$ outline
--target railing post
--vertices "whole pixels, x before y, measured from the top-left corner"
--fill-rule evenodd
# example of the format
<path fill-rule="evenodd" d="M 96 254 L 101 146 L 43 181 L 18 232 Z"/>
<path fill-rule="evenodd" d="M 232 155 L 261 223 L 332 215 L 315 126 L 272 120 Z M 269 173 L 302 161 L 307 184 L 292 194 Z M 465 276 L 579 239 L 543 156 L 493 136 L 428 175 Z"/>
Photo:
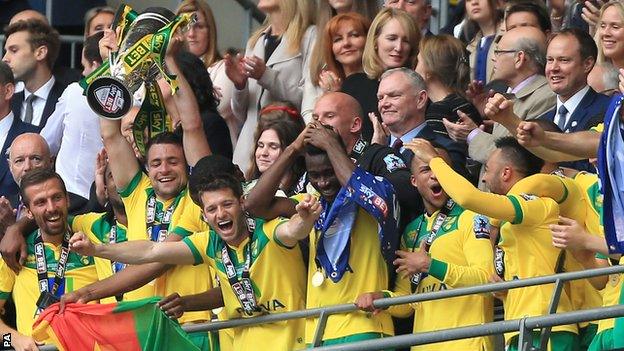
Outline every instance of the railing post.
<path fill-rule="evenodd" d="M 560 299 L 563 288 L 565 282 L 560 279 L 556 279 L 555 285 L 553 293 L 549 307 L 548 314 L 556 313 Z M 550 337 L 552 327 L 547 327 L 542 329 L 540 337 L 540 350 L 546 350 L 548 342 Z"/>
<path fill-rule="evenodd" d="M 526 317 L 520 320 L 519 333 L 517 349 L 523 351 L 530 351 L 533 349 L 532 344 L 532 330 L 526 328 Z"/>
<path fill-rule="evenodd" d="M 313 340 L 312 346 L 315 347 L 319 347 L 321 344 L 323 337 L 324 332 L 329 314 L 326 310 L 322 310 L 318 318 L 318 322 L 317 326 Z"/>

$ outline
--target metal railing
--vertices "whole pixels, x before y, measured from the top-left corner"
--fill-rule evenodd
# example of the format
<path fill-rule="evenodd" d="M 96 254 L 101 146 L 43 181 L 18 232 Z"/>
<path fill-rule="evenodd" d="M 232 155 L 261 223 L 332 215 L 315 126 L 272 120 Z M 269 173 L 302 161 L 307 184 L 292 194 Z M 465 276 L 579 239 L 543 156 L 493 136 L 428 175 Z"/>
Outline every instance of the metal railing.
<path fill-rule="evenodd" d="M 385 308 L 395 305 L 407 304 L 475 294 L 489 293 L 537 285 L 550 284 L 555 284 L 549 308 L 549 314 L 555 314 L 564 283 L 571 280 L 584 279 L 603 275 L 624 273 L 624 266 L 614 266 L 609 267 L 550 275 L 468 287 L 432 292 L 408 295 L 397 297 L 379 299 L 374 302 L 375 308 Z M 282 321 L 293 319 L 318 317 L 319 319 L 313 341 L 313 346 L 320 346 L 326 323 L 329 316 L 335 314 L 352 312 L 358 310 L 353 303 L 346 304 L 267 315 L 251 318 L 220 321 L 189 326 L 185 328 L 188 332 L 203 331 L 211 331 L 228 328 Z M 542 332 L 540 344 L 546 345 L 550 332 L 550 327 L 545 325 Z"/>
<path fill-rule="evenodd" d="M 77 55 L 77 46 L 84 44 L 84 37 L 79 35 L 61 35 L 60 38 L 61 44 L 70 44 L 70 68 L 77 68 L 76 58 L 80 56 Z M 3 33 L 0 37 L 0 57 L 4 56 L 4 46 L 6 38 Z"/>
<path fill-rule="evenodd" d="M 189 333 L 216 330 L 305 318 L 319 318 L 312 345 L 320 350 L 369 350 L 416 345 L 517 331 L 519 332 L 519 350 L 531 350 L 532 329 L 542 329 L 540 344 L 545 346 L 552 326 L 624 316 L 624 305 L 561 313 L 555 313 L 564 282 L 607 275 L 624 273 L 624 265 L 550 275 L 446 290 L 379 299 L 374 302 L 375 308 L 386 308 L 391 306 L 477 294 L 481 294 L 546 284 L 555 284 L 549 308 L 550 314 L 496 322 L 429 332 L 419 333 L 320 348 L 322 338 L 327 319 L 330 315 L 357 311 L 356 306 L 352 303 L 273 314 L 249 318 L 210 322 L 183 326 L 184 330 Z M 39 349 L 48 351 L 57 350 L 53 346 L 47 345 Z"/>

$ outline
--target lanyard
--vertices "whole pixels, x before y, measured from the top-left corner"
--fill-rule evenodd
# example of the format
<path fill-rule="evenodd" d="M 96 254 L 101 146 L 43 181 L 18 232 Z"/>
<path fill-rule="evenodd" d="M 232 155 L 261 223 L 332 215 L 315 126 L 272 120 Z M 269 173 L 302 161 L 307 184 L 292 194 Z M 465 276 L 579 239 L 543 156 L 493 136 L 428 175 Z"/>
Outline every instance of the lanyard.
<path fill-rule="evenodd" d="M 109 244 L 115 244 L 117 241 L 117 237 L 118 225 L 114 223 L 111 227 L 109 235 Z M 126 266 L 125 264 L 120 262 L 116 262 L 111 260 L 111 266 L 113 274 L 114 274 L 122 270 Z"/>
<path fill-rule="evenodd" d="M 158 242 L 162 242 L 166 237 L 171 219 L 176 208 L 184 192 L 182 192 L 177 196 L 172 204 L 168 207 L 163 215 L 161 220 L 156 223 L 156 206 L 157 202 L 155 193 L 152 191 L 148 198 L 146 206 L 146 222 L 147 234 L 151 241 Z"/>
<path fill-rule="evenodd" d="M 424 248 L 427 253 L 429 252 L 431 246 L 444 222 L 453 208 L 455 204 L 453 200 L 449 198 L 446 203 L 444 207 L 439 211 L 435 218 L 434 223 L 429 233 L 425 239 Z M 412 275 L 410 279 L 412 293 L 415 292 L 419 284 L 427 275 L 427 274 L 423 272 L 419 272 Z M 412 246 L 412 252 L 414 252 L 417 244 L 417 240 L 415 240 Z M 425 220 L 421 221 L 417 230 L 417 236 L 419 232 L 424 221 Z"/>
<path fill-rule="evenodd" d="M 230 257 L 227 244 L 223 241 L 223 246 L 221 251 L 222 255 L 222 260 L 228 280 L 242 308 L 244 313 L 248 316 L 252 316 L 256 312 L 262 311 L 257 304 L 257 303 L 250 276 L 250 267 L 252 263 L 252 252 L 253 233 L 255 225 L 255 221 L 252 226 L 253 218 L 247 218 L 247 226 L 249 233 L 249 240 L 244 249 L 246 249 L 245 261 L 240 279 L 238 276 L 236 268 Z"/>
<path fill-rule="evenodd" d="M 69 254 L 69 241 L 71 237 L 71 232 L 68 228 L 64 235 L 61 248 L 61 254 L 59 260 L 58 260 L 52 287 L 49 286 L 47 263 L 45 252 L 45 248 L 42 236 L 40 230 L 38 230 L 35 240 L 35 253 L 37 273 L 39 289 L 41 295 L 37 304 L 38 307 L 37 314 L 47 307 L 50 303 L 47 302 L 58 298 L 63 292 L 59 290 L 64 278 Z"/>

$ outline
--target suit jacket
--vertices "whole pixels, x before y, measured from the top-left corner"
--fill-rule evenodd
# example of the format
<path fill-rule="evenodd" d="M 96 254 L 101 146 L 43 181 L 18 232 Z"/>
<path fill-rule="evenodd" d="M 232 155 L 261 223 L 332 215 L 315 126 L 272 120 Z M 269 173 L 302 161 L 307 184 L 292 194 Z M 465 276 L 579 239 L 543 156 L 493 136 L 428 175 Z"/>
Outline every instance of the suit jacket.
<path fill-rule="evenodd" d="M 565 133 L 587 130 L 603 121 L 604 115 L 609 104 L 610 98 L 608 96 L 598 93 L 590 87 L 586 94 L 581 100 L 579 104 L 570 117 L 564 129 Z M 588 160 L 582 160 L 578 161 L 561 163 L 561 166 L 594 173 L 596 172 L 595 168 L 589 164 Z M 539 118 L 548 120 L 553 122 L 556 114 L 556 106 L 552 109 L 544 114 Z"/>
<path fill-rule="evenodd" d="M 523 120 L 535 119 L 550 109 L 556 106 L 556 95 L 550 88 L 544 75 L 539 75 L 517 92 L 513 108 L 514 113 Z M 491 134 L 482 132 L 477 134 L 471 141 L 468 146 L 468 154 L 473 160 L 485 164 L 491 153 L 495 149 L 494 142 L 499 138 L 510 135 L 506 128 L 497 123 L 494 126 Z"/>
<path fill-rule="evenodd" d="M 4 144 L 2 147 L 0 155 L 0 196 L 4 196 L 9 199 L 14 206 L 16 205 L 17 197 L 19 190 L 18 186 L 15 182 L 9 169 L 8 159 L 7 161 L 6 153 L 15 138 L 21 134 L 29 132 L 37 133 L 40 130 L 35 126 L 25 123 L 18 117 L 14 115 L 14 119 L 9 130 L 7 137 Z"/>
<path fill-rule="evenodd" d="M 586 94 L 581 100 L 579 104 L 570 117 L 565 127 L 564 132 L 567 133 L 587 130 L 603 121 L 603 119 L 610 100 L 608 96 L 598 93 L 590 87 Z M 553 122 L 557 112 L 555 107 L 542 115 L 539 119 L 545 119 Z"/>
<path fill-rule="evenodd" d="M 266 70 L 260 80 L 249 79 L 246 87 L 242 90 L 233 89 L 232 110 L 237 117 L 244 121 L 234 152 L 233 161 L 240 166 L 241 170 L 247 171 L 250 165 L 251 155 L 254 149 L 254 135 L 257 125 L 259 111 L 268 104 L 277 101 L 289 101 L 298 108 L 301 107 L 305 76 L 303 73 L 308 66 L 308 62 L 316 36 L 316 26 L 310 26 L 303 37 L 300 51 L 292 53 L 288 48 L 288 38 L 282 37 L 281 41 L 266 63 Z M 246 57 L 255 55 L 262 58 L 265 56 L 264 33 L 253 46 L 248 45 L 245 53 Z"/>
<path fill-rule="evenodd" d="M 54 111 L 59 98 L 67 86 L 65 83 L 55 78 L 55 82 L 51 89 L 47 98 L 46 103 L 44 107 L 40 124 L 38 127 L 39 131 L 44 127 L 49 117 Z M 22 104 L 24 100 L 24 90 L 15 94 L 11 102 L 11 107 L 14 114 L 18 120 L 21 115 Z"/>
<path fill-rule="evenodd" d="M 429 125 L 425 125 L 415 137 L 416 138 L 421 138 L 429 141 L 436 146 L 440 146 L 446 150 L 451 158 L 452 162 L 452 167 L 461 174 L 465 175 L 466 154 L 465 149 L 462 145 L 434 131 Z M 411 165 L 414 155 L 410 150 L 403 150 L 400 154 L 402 158 L 411 170 Z"/>

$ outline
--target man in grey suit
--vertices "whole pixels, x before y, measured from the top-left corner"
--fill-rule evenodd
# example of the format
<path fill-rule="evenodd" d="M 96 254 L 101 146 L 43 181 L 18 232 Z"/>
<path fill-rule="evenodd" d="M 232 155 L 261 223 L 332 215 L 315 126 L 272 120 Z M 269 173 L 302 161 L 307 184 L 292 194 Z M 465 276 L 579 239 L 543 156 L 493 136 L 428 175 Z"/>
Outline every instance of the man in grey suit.
<path fill-rule="evenodd" d="M 524 120 L 536 118 L 554 107 L 556 103 L 555 93 L 551 90 L 544 75 L 546 44 L 545 33 L 536 27 L 518 27 L 506 32 L 496 46 L 494 59 L 494 78 L 503 81 L 509 88 L 507 92 L 514 95 L 514 113 Z M 455 140 L 467 142 L 469 156 L 474 160 L 484 164 L 495 147 L 493 142 L 501 137 L 509 135 L 506 129 L 498 124 L 494 124 L 491 134 L 484 131 L 466 118 L 461 118 L 459 123 L 452 125 L 446 125 L 449 135 Z"/>

